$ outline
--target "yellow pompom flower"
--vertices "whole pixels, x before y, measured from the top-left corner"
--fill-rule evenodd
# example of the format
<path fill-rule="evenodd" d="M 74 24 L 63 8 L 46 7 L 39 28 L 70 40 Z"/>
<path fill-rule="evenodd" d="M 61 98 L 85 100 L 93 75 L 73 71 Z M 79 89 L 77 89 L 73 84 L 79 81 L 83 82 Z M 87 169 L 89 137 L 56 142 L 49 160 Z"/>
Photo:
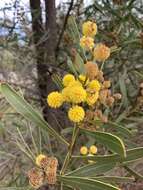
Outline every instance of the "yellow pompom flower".
<path fill-rule="evenodd" d="M 67 87 L 63 89 L 62 92 L 63 101 L 66 102 L 70 102 L 69 92 L 70 88 L 68 87 Z"/>
<path fill-rule="evenodd" d="M 49 106 L 53 108 L 57 108 L 61 106 L 63 103 L 63 99 L 62 94 L 56 91 L 51 93 L 50 93 L 47 98 L 47 102 Z"/>
<path fill-rule="evenodd" d="M 99 92 L 97 91 L 96 93 L 92 94 L 88 93 L 90 94 L 87 94 L 87 96 L 86 101 L 89 106 L 90 106 L 94 105 L 97 101 L 99 97 Z"/>
<path fill-rule="evenodd" d="M 93 53 L 94 55 L 95 60 L 100 61 L 104 61 L 109 58 L 110 54 L 110 48 L 105 45 L 100 43 L 101 44 L 97 44 L 95 48 Z"/>
<path fill-rule="evenodd" d="M 95 22 L 87 21 L 88 22 L 84 22 L 82 26 L 82 31 L 83 35 L 93 37 L 96 35 L 97 31 L 97 26 Z"/>
<path fill-rule="evenodd" d="M 80 149 L 80 154 L 83 155 L 87 155 L 88 151 L 88 150 L 86 146 L 82 146 Z"/>
<path fill-rule="evenodd" d="M 85 115 L 84 109 L 80 106 L 76 106 L 78 105 L 74 106 L 73 107 L 69 109 L 68 114 L 69 119 L 74 122 L 78 122 L 77 123 L 83 120 Z"/>
<path fill-rule="evenodd" d="M 80 46 L 85 49 L 88 50 L 89 50 L 93 49 L 94 45 L 94 39 L 90 37 L 83 36 L 80 40 Z"/>
<path fill-rule="evenodd" d="M 43 154 L 39 154 L 36 158 L 35 162 L 37 166 L 41 167 L 41 161 L 47 157 Z"/>
<path fill-rule="evenodd" d="M 90 146 L 89 151 L 90 154 L 96 154 L 97 152 L 97 147 L 95 145 L 91 145 L 93 146 Z"/>
<path fill-rule="evenodd" d="M 92 92 L 100 91 L 101 87 L 101 85 L 98 80 L 92 80 L 88 85 L 88 90 Z"/>
<path fill-rule="evenodd" d="M 82 86 L 82 84 L 77 80 L 73 81 L 75 82 L 70 82 L 68 86 L 69 87 L 78 86 Z"/>
<path fill-rule="evenodd" d="M 85 101 L 86 99 L 87 94 L 86 93 L 85 89 L 81 86 L 74 86 L 70 88 L 69 91 L 69 96 L 72 103 L 80 103 Z"/>
<path fill-rule="evenodd" d="M 75 77 L 71 74 L 68 74 L 64 76 L 63 79 L 63 84 L 66 88 L 70 83 L 75 81 Z"/>
<path fill-rule="evenodd" d="M 89 83 L 89 79 L 84 75 L 79 75 L 79 79 L 81 83 L 87 85 Z"/>

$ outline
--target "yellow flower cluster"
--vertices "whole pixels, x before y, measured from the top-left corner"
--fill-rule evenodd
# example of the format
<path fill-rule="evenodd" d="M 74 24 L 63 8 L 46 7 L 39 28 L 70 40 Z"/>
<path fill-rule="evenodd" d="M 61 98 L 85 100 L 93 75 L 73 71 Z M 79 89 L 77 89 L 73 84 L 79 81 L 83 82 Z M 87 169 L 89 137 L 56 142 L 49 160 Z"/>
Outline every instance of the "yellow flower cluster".
<path fill-rule="evenodd" d="M 64 103 L 70 103 L 71 106 L 68 112 L 68 116 L 71 121 L 76 122 L 80 122 L 84 119 L 85 115 L 85 112 L 82 106 L 78 104 L 87 104 L 90 106 L 94 105 L 97 101 L 99 97 L 99 92 L 101 88 L 101 85 L 99 81 L 97 80 L 90 80 L 84 75 L 79 75 L 78 78 L 75 78 L 72 74 L 68 74 L 64 76 L 62 82 L 64 87 L 61 92 L 57 92 L 57 91 L 50 93 L 47 98 L 47 102 L 49 106 L 53 108 L 57 108 L 61 106 Z"/>
<path fill-rule="evenodd" d="M 99 44 L 97 44 L 95 48 L 93 53 L 95 60 L 100 61 L 104 61 L 109 58 L 110 54 L 110 48 L 105 45 L 101 43 Z"/>
<path fill-rule="evenodd" d="M 53 92 L 49 94 L 47 100 L 49 106 L 53 108 L 57 108 L 61 106 L 63 102 L 63 98 L 61 93 L 57 92 Z"/>
<path fill-rule="evenodd" d="M 96 61 L 102 62 L 109 58 L 110 54 L 110 48 L 105 45 L 101 43 L 100 43 L 95 46 L 94 41 L 94 37 L 97 33 L 97 27 L 96 23 L 90 21 L 86 21 L 88 22 L 83 23 L 82 28 L 82 33 L 83 35 L 80 40 L 80 46 L 84 49 L 88 51 L 89 50 L 93 50 L 92 52 L 93 56 Z M 94 47 L 94 51 L 93 49 Z"/>
<path fill-rule="evenodd" d="M 96 35 L 97 31 L 97 27 L 96 23 L 89 21 L 85 22 L 84 22 L 82 26 L 82 31 L 83 35 L 88 36 L 94 37 Z"/>
<path fill-rule="evenodd" d="M 88 50 L 92 50 L 94 46 L 94 39 L 90 37 L 83 36 L 80 40 L 80 46 L 85 49 Z"/>
<path fill-rule="evenodd" d="M 97 152 L 97 147 L 95 145 L 91 145 L 93 146 L 90 146 L 89 150 L 86 146 L 82 146 L 80 149 L 80 154 L 83 155 L 88 155 L 86 154 L 90 155 L 88 154 L 93 155 L 95 155 Z"/>
<path fill-rule="evenodd" d="M 50 185 L 55 185 L 57 180 L 57 173 L 58 161 L 56 157 L 49 157 L 43 154 L 40 154 L 36 157 L 35 162 L 36 166 L 38 166 L 39 167 L 35 167 L 28 171 L 29 184 L 34 188 L 36 189 L 41 187 L 43 184 L 48 183 Z"/>

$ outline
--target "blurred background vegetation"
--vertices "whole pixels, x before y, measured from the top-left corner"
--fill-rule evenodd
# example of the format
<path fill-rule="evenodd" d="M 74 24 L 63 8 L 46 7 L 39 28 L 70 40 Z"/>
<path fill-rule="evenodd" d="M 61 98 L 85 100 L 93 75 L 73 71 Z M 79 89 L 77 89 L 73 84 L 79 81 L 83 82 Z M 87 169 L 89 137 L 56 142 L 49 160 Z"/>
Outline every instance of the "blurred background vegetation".
<path fill-rule="evenodd" d="M 143 135 L 142 125 L 143 123 L 143 92 L 141 92 L 140 85 L 143 79 L 143 0 L 92 0 L 87 3 L 82 0 L 76 0 L 60 1 L 56 7 L 55 0 L 29 0 L 25 6 L 20 0 L 16 0 L 9 3 L 5 3 L 0 9 L 1 14 L 0 23 L 0 80 L 7 82 L 19 90 L 19 93 L 25 96 L 27 100 L 40 109 L 45 119 L 59 132 L 67 137 L 71 132 L 69 125 L 69 121 L 65 118 L 64 110 L 54 111 L 47 106 L 46 99 L 48 93 L 57 88 L 53 80 L 57 80 L 57 76 L 62 76 L 69 71 L 68 66 L 69 61 L 76 63 L 75 43 L 70 33 L 70 26 L 68 22 L 69 15 L 74 15 L 80 29 L 82 21 L 91 20 L 96 21 L 98 28 L 98 33 L 96 38 L 96 42 L 101 41 L 112 48 L 112 55 L 106 63 L 104 68 L 105 78 L 112 80 L 112 91 L 122 93 L 122 100 L 117 107 L 110 111 L 111 118 L 115 121 L 113 125 L 119 125 L 125 127 L 132 133 L 128 140 L 124 133 L 124 140 L 129 147 L 133 147 L 137 145 L 143 145 L 142 139 Z M 43 131 L 33 128 L 32 124 L 25 121 L 23 117 L 18 114 L 7 104 L 2 96 L 0 96 L 0 177 L 1 185 L 10 187 L 15 186 L 20 187 L 28 185 L 25 173 L 31 164 L 23 152 L 20 151 L 22 143 L 21 134 L 28 144 L 34 149 L 32 141 L 36 139 L 37 146 L 45 152 L 49 153 L 49 146 L 47 143 L 47 138 Z M 60 161 L 63 159 L 59 153 L 66 151 L 58 143 L 53 140 L 52 145 Z M 139 181 L 138 183 L 129 185 L 124 185 L 126 190 L 130 189 L 141 189 L 143 184 Z M 137 167 L 138 171 L 143 174 L 143 167 L 139 164 L 132 167 Z M 117 171 L 121 176 L 123 171 Z M 77 152 L 79 147 L 77 145 Z"/>

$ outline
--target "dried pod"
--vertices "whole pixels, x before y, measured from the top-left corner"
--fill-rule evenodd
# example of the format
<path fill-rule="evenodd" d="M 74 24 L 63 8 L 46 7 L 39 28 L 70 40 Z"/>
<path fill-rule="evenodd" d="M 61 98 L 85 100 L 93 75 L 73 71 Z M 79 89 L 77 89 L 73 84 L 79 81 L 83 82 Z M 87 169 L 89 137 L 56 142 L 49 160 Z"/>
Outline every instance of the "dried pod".
<path fill-rule="evenodd" d="M 38 188 L 43 185 L 44 181 L 44 174 L 43 170 L 42 170 L 38 168 L 33 168 L 28 172 L 29 182 L 32 187 L 37 189 Z"/>
<path fill-rule="evenodd" d="M 122 97 L 123 96 L 119 93 L 117 93 L 112 96 L 116 99 L 114 100 L 120 100 Z"/>
<path fill-rule="evenodd" d="M 50 157 L 49 159 L 49 163 L 46 169 L 45 168 L 46 179 L 47 177 L 47 182 L 49 185 L 53 185 L 57 183 L 56 182 L 57 178 L 56 177 L 58 164 L 58 160 L 54 157 Z"/>

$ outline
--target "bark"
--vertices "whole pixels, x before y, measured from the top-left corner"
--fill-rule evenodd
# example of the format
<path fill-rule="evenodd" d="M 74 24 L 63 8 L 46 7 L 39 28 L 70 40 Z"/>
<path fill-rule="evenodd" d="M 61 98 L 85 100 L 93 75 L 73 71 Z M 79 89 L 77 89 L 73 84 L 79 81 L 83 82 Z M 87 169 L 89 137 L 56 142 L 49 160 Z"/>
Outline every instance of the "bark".
<path fill-rule="evenodd" d="M 36 55 L 37 65 L 38 83 L 39 90 L 41 98 L 41 106 L 44 107 L 45 105 L 45 98 L 47 94 L 46 95 L 47 83 L 47 75 L 45 71 L 46 70 L 46 66 L 44 57 L 45 53 L 44 41 L 42 39 L 44 35 L 44 32 L 42 20 L 42 12 L 40 4 L 40 0 L 30 0 L 31 13 L 32 17 L 32 21 L 33 37 L 34 42 L 35 46 Z"/>

